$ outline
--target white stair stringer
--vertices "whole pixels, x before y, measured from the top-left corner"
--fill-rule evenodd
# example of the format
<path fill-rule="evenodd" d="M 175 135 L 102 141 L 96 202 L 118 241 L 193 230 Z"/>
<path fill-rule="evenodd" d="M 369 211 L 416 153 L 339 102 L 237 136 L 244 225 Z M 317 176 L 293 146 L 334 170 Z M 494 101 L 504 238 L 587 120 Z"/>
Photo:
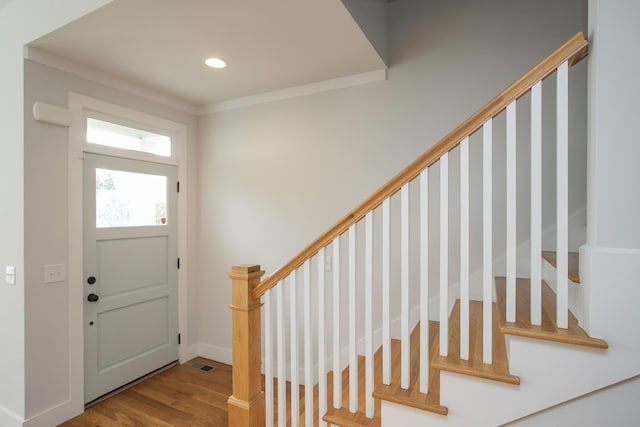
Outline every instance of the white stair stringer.
<path fill-rule="evenodd" d="M 591 308 L 592 336 L 605 339 L 610 347 L 605 350 L 515 336 L 506 335 L 510 372 L 520 378 L 522 384 L 515 386 L 444 371 L 440 375 L 440 403 L 449 409 L 448 416 L 442 416 L 382 401 L 381 413 L 382 426 L 409 425 L 447 426 L 499 426 L 522 418 L 639 375 L 640 334 L 637 327 L 640 322 L 640 311 L 636 308 L 640 297 L 640 288 L 636 280 L 630 281 L 629 277 L 640 278 L 640 250 L 604 249 L 583 246 L 581 250 L 581 260 L 587 268 L 581 268 L 581 284 L 576 286 L 588 286 L 592 297 Z M 617 417 L 632 416 L 637 397 L 630 395 L 622 406 L 626 410 Z M 626 423 L 610 425 L 630 425 Z"/>
<path fill-rule="evenodd" d="M 521 384 L 516 386 L 448 372 L 441 370 L 440 387 L 441 404 L 449 408 L 449 413 L 446 417 L 382 402 L 382 425 L 396 425 L 400 419 L 404 425 L 455 426 L 498 426 L 604 387 L 618 381 L 606 367 L 615 364 L 614 357 L 605 350 L 595 349 L 517 337 L 510 337 L 510 371 L 521 378 Z"/>

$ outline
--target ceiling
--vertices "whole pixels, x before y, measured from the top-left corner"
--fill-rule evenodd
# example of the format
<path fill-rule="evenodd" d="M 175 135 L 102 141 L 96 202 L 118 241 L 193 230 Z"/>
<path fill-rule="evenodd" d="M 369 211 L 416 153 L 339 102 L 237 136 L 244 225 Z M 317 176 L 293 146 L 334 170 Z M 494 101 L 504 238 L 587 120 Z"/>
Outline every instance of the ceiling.
<path fill-rule="evenodd" d="M 132 83 L 174 97 L 195 107 L 200 107 L 242 97 L 294 87 L 385 68 L 384 63 L 340 0 L 116 0 L 106 6 L 33 42 L 31 46 L 48 53 L 90 67 Z M 206 67 L 203 62 L 208 56 L 216 56 L 228 62 L 227 69 L 216 70 Z"/>

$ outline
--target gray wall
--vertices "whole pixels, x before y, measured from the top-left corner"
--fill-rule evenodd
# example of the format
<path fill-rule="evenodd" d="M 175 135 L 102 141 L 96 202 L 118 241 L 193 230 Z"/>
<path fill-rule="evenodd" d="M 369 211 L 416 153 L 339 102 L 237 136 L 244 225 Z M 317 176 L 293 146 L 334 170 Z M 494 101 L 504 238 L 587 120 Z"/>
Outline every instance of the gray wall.
<path fill-rule="evenodd" d="M 635 402 L 635 398 L 640 392 L 640 377 L 635 377 L 628 380 L 621 382 L 570 401 L 558 405 L 514 422 L 506 425 L 516 427 L 557 426 L 574 427 L 602 426 L 621 427 L 635 425 L 640 421 L 640 408 Z"/>
<path fill-rule="evenodd" d="M 228 269 L 235 263 L 258 263 L 271 273 L 426 149 L 572 35 L 586 27 L 586 6 L 583 1 L 514 2 L 505 0 L 449 2 L 409 0 L 389 3 L 389 81 L 213 114 L 199 120 L 199 179 L 201 186 L 198 263 L 200 341 L 224 349 L 230 348 Z M 578 99 L 572 107 L 572 164 L 570 212 L 578 211 L 585 206 L 585 66 L 581 64 L 572 71 L 572 95 Z M 555 206 L 553 191 L 553 125 L 545 114 L 545 160 L 549 169 L 545 177 L 544 224 L 550 227 Z M 481 241 L 479 208 L 480 168 L 472 165 L 472 268 L 479 268 Z M 518 161 L 521 175 L 528 173 L 528 129 L 523 125 L 518 132 L 523 138 Z M 503 214 L 495 213 L 494 257 L 504 251 Z M 499 118 L 495 127 L 494 165 L 504 161 L 503 133 Z M 497 171 L 493 182 L 496 207 L 504 203 L 504 180 Z M 528 240 L 528 223 L 522 220 L 518 227 L 518 241 Z M 518 207 L 524 213 L 529 205 L 527 192 L 519 192 Z M 545 86 L 544 99 L 553 100 L 553 81 Z M 472 157 L 480 156 L 480 141 L 473 141 Z M 431 275 L 433 291 L 437 286 L 437 268 Z M 437 230 L 432 241 L 432 253 L 436 253 Z M 518 113 L 526 118 L 526 104 Z M 451 231 L 450 240 L 455 242 L 457 232 Z M 455 243 L 449 247 L 452 254 L 456 252 Z M 437 200 L 437 191 L 432 192 L 432 201 Z"/>
<path fill-rule="evenodd" d="M 16 286 L 0 285 L 0 340 L 4 349 L 0 354 L 0 424 L 8 426 L 19 425 L 25 416 L 25 322 L 24 237 L 24 205 L 23 82 L 23 45 L 106 3 L 106 0 L 92 0 L 79 2 L 75 0 L 48 1 L 38 0 L 22 0 L 8 3 L 0 9 L 0 27 L 3 35 L 0 39 L 0 52 L 3 62 L 0 72 L 0 92 L 2 96 L 0 104 L 0 196 L 3 201 L 0 208 L 0 266 L 12 265 L 17 267 Z"/>
<path fill-rule="evenodd" d="M 196 121 L 195 117 L 122 92 L 117 91 L 33 62 L 25 61 L 25 146 L 24 150 L 25 212 L 25 297 L 27 301 L 25 317 L 26 341 L 26 361 L 27 417 L 32 416 L 66 399 L 69 392 L 69 365 L 68 282 L 53 284 L 43 284 L 43 266 L 50 264 L 67 264 L 68 244 L 67 155 L 68 129 L 35 121 L 31 113 L 33 103 L 37 101 L 67 107 L 68 91 L 79 93 L 187 125 L 188 163 L 194 166 L 190 169 L 191 191 L 196 192 L 195 159 Z M 189 219 L 189 235 L 195 236 L 195 219 Z M 190 322 L 195 330 L 196 311 L 190 310 Z M 180 254 L 188 259 L 195 256 L 193 242 L 188 254 Z M 189 207 L 190 214 L 196 214 L 198 208 L 194 205 Z M 194 337 L 185 337 L 189 343 Z"/>

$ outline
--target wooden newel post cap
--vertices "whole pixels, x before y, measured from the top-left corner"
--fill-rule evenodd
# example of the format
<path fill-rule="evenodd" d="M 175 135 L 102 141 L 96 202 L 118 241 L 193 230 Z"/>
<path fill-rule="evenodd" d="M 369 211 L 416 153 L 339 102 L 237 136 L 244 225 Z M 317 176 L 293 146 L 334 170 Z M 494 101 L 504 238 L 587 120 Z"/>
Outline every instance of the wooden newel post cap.
<path fill-rule="evenodd" d="M 261 277 L 265 272 L 261 269 L 260 265 L 246 264 L 242 264 L 240 265 L 236 265 L 231 268 L 231 271 L 228 272 L 228 276 L 232 279 L 240 279 L 247 278 L 251 279 L 257 277 Z"/>

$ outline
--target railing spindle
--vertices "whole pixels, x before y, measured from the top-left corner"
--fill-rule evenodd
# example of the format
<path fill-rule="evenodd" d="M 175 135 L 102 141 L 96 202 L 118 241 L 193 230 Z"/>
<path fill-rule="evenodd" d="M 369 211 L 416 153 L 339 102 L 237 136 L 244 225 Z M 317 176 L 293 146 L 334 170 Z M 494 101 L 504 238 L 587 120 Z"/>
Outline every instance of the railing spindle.
<path fill-rule="evenodd" d="M 298 351 L 297 302 L 297 283 L 296 278 L 297 274 L 297 270 L 292 270 L 290 277 L 290 299 L 289 303 L 290 323 L 290 366 L 291 370 L 290 379 L 290 420 L 292 427 L 296 427 L 299 422 L 299 392 L 298 369 Z"/>
<path fill-rule="evenodd" d="M 460 358 L 464 360 L 469 360 L 469 138 L 467 137 L 462 140 L 460 148 L 460 245 L 460 293 L 461 299 L 460 322 Z"/>
<path fill-rule="evenodd" d="M 429 289 L 428 285 L 429 265 L 428 237 L 429 231 L 428 224 L 429 218 L 428 205 L 428 170 L 423 170 L 420 175 L 420 356 L 420 392 L 425 393 L 429 392 L 429 369 L 430 363 L 429 356 Z"/>
<path fill-rule="evenodd" d="M 332 242 L 333 272 L 333 308 L 332 306 L 333 315 L 333 403 L 334 408 L 339 409 L 342 404 L 342 382 L 340 336 L 341 332 L 340 325 L 340 235 Z"/>
<path fill-rule="evenodd" d="M 311 321 L 311 276 L 310 265 L 311 261 L 309 258 L 304 264 L 303 270 L 304 274 L 304 334 L 305 368 L 305 405 L 304 409 L 305 417 L 305 426 L 312 426 L 314 409 L 313 392 L 314 385 L 313 378 L 313 359 L 311 351 L 312 334 Z"/>
<path fill-rule="evenodd" d="M 532 325 L 541 325 L 541 249 L 542 227 L 542 109 L 542 81 L 538 81 L 531 89 L 531 264 L 530 297 L 531 305 L 530 309 Z"/>
<path fill-rule="evenodd" d="M 391 381 L 391 352 L 390 323 L 390 199 L 388 198 L 382 202 L 382 345 L 383 363 L 383 384 L 389 385 Z"/>
<path fill-rule="evenodd" d="M 401 388 L 408 389 L 410 381 L 410 342 L 409 319 L 409 185 L 408 183 L 401 187 Z"/>
<path fill-rule="evenodd" d="M 448 307 L 449 303 L 448 292 L 448 195 L 449 190 L 448 185 L 448 153 L 444 153 L 440 160 L 440 251 L 440 293 L 439 306 L 440 330 L 440 355 L 444 357 L 448 356 L 448 340 L 449 336 L 448 319 Z"/>
<path fill-rule="evenodd" d="M 325 339 L 325 249 L 324 247 L 319 250 L 317 261 L 318 275 L 318 367 L 318 404 L 319 426 L 323 427 L 327 425 L 322 418 L 327 410 L 327 387 Z"/>
<path fill-rule="evenodd" d="M 564 329 L 568 328 L 568 62 L 564 62 L 557 70 L 557 126 L 557 171 L 556 175 L 557 185 L 557 301 L 557 326 Z"/>
<path fill-rule="evenodd" d="M 365 413 L 368 418 L 372 418 L 374 414 L 374 401 L 373 397 L 374 385 L 374 362 L 373 339 L 373 210 L 365 216 L 365 348 Z"/>
<path fill-rule="evenodd" d="M 265 381 L 266 422 L 266 427 L 273 427 L 274 423 L 274 402 L 273 395 L 274 391 L 273 380 L 273 359 L 272 330 L 273 326 L 272 321 L 272 310 L 271 295 L 273 291 L 269 290 L 264 295 L 264 332 L 265 354 L 264 359 Z"/>
<path fill-rule="evenodd" d="M 354 223 L 348 230 L 349 278 L 349 369 L 349 408 L 352 413 L 357 412 L 358 401 L 358 363 L 357 348 L 356 325 L 356 232 L 356 225 Z"/>
<path fill-rule="evenodd" d="M 506 313 L 508 322 L 515 322 L 516 314 L 516 215 L 516 159 L 516 101 L 512 101 L 507 107 L 507 127 L 506 131 L 507 135 L 506 146 L 506 203 L 507 207 L 506 226 L 507 231 L 506 252 L 506 280 L 507 286 Z"/>
<path fill-rule="evenodd" d="M 277 380 L 278 388 L 277 392 L 278 400 L 278 426 L 286 426 L 286 396 L 285 349 L 284 312 L 283 292 L 284 284 L 281 280 L 276 287 L 277 313 L 277 370 L 278 376 Z"/>
<path fill-rule="evenodd" d="M 483 126 L 483 362 L 486 364 L 492 364 L 492 288 L 493 278 L 492 265 L 493 261 L 492 244 L 492 132 L 492 119 L 489 119 Z"/>

